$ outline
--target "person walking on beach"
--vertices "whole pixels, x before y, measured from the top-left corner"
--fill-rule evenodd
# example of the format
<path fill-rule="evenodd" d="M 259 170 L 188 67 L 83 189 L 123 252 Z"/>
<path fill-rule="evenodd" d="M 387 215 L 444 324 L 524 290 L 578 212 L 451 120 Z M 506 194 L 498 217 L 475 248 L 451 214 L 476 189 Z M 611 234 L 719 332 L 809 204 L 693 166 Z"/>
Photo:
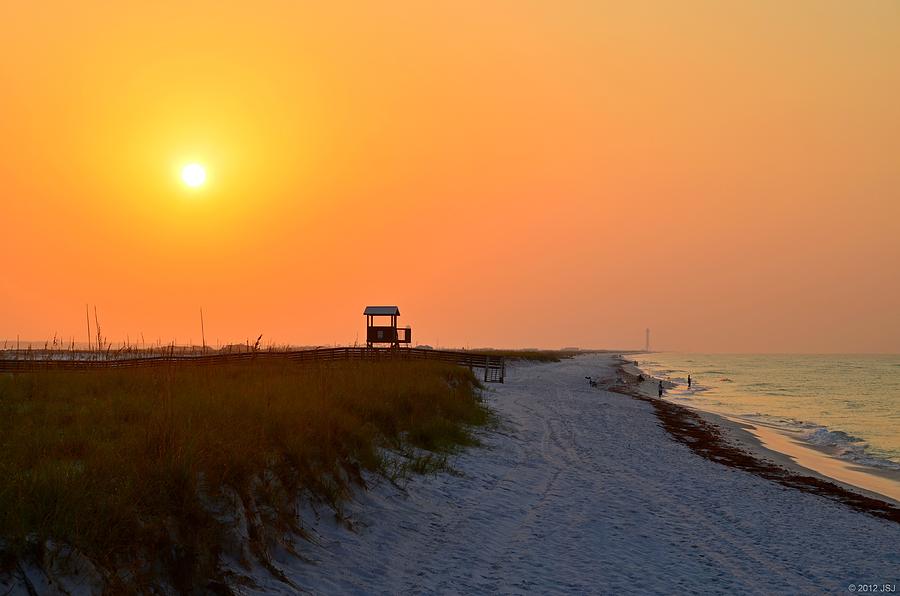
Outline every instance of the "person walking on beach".
<path fill-rule="evenodd" d="M 688 389 L 691 389 L 692 381 L 690 373 L 687 378 L 687 385 Z"/>
<path fill-rule="evenodd" d="M 663 386 L 661 379 L 658 383 L 658 397 L 661 398 L 664 392 L 663 387 Z"/>

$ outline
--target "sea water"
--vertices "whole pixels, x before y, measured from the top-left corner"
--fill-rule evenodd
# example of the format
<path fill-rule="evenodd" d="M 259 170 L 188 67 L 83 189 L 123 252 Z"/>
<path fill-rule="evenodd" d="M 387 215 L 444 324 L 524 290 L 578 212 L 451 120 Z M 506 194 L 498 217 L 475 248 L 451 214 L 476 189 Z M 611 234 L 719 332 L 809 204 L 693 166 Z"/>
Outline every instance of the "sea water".
<path fill-rule="evenodd" d="M 737 355 L 664 353 L 637 354 L 638 365 L 652 375 L 672 381 L 676 386 L 666 392 L 669 400 L 707 410 L 796 432 L 802 440 L 820 448 L 835 456 L 861 464 L 900 471 L 900 355 Z M 692 375 L 692 389 L 686 387 L 688 373 Z"/>

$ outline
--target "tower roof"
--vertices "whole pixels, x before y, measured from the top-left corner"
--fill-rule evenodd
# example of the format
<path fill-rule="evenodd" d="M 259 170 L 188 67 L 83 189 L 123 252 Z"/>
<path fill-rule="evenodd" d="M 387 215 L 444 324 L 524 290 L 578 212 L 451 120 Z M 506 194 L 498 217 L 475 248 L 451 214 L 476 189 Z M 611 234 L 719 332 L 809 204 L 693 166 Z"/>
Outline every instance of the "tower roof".
<path fill-rule="evenodd" d="M 364 311 L 363 315 L 384 316 L 399 316 L 400 312 L 398 306 L 367 306 Z"/>

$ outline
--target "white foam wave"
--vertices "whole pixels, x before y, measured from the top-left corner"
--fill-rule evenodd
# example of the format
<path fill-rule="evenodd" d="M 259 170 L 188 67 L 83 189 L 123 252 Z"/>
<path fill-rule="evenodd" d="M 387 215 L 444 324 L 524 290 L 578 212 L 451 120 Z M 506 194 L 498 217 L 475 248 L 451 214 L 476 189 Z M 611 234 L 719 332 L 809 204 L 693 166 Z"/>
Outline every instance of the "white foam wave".
<path fill-rule="evenodd" d="M 870 446 L 865 440 L 840 430 L 832 430 L 815 423 L 789 418 L 771 416 L 760 413 L 742 415 L 741 418 L 754 422 L 757 422 L 796 433 L 800 440 L 811 445 L 825 449 L 830 454 L 841 459 L 862 465 L 883 469 L 900 471 L 900 463 L 873 455 L 870 451 Z"/>
<path fill-rule="evenodd" d="M 802 435 L 803 440 L 811 444 L 829 449 L 836 457 L 864 465 L 880 468 L 900 471 L 900 464 L 892 461 L 877 457 L 869 453 L 869 444 L 864 440 L 839 430 L 830 430 L 824 427 L 819 427 L 808 431 Z"/>

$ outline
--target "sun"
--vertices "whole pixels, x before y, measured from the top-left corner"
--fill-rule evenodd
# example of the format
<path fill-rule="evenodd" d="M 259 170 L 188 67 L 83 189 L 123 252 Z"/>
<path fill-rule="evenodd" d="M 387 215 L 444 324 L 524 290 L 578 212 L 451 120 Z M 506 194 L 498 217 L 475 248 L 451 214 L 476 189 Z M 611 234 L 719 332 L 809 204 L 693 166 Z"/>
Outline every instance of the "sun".
<path fill-rule="evenodd" d="M 203 185 L 206 179 L 206 173 L 205 168 L 201 165 L 196 163 L 192 163 L 184 166 L 181 171 L 181 177 L 184 183 L 190 187 L 195 188 Z"/>

